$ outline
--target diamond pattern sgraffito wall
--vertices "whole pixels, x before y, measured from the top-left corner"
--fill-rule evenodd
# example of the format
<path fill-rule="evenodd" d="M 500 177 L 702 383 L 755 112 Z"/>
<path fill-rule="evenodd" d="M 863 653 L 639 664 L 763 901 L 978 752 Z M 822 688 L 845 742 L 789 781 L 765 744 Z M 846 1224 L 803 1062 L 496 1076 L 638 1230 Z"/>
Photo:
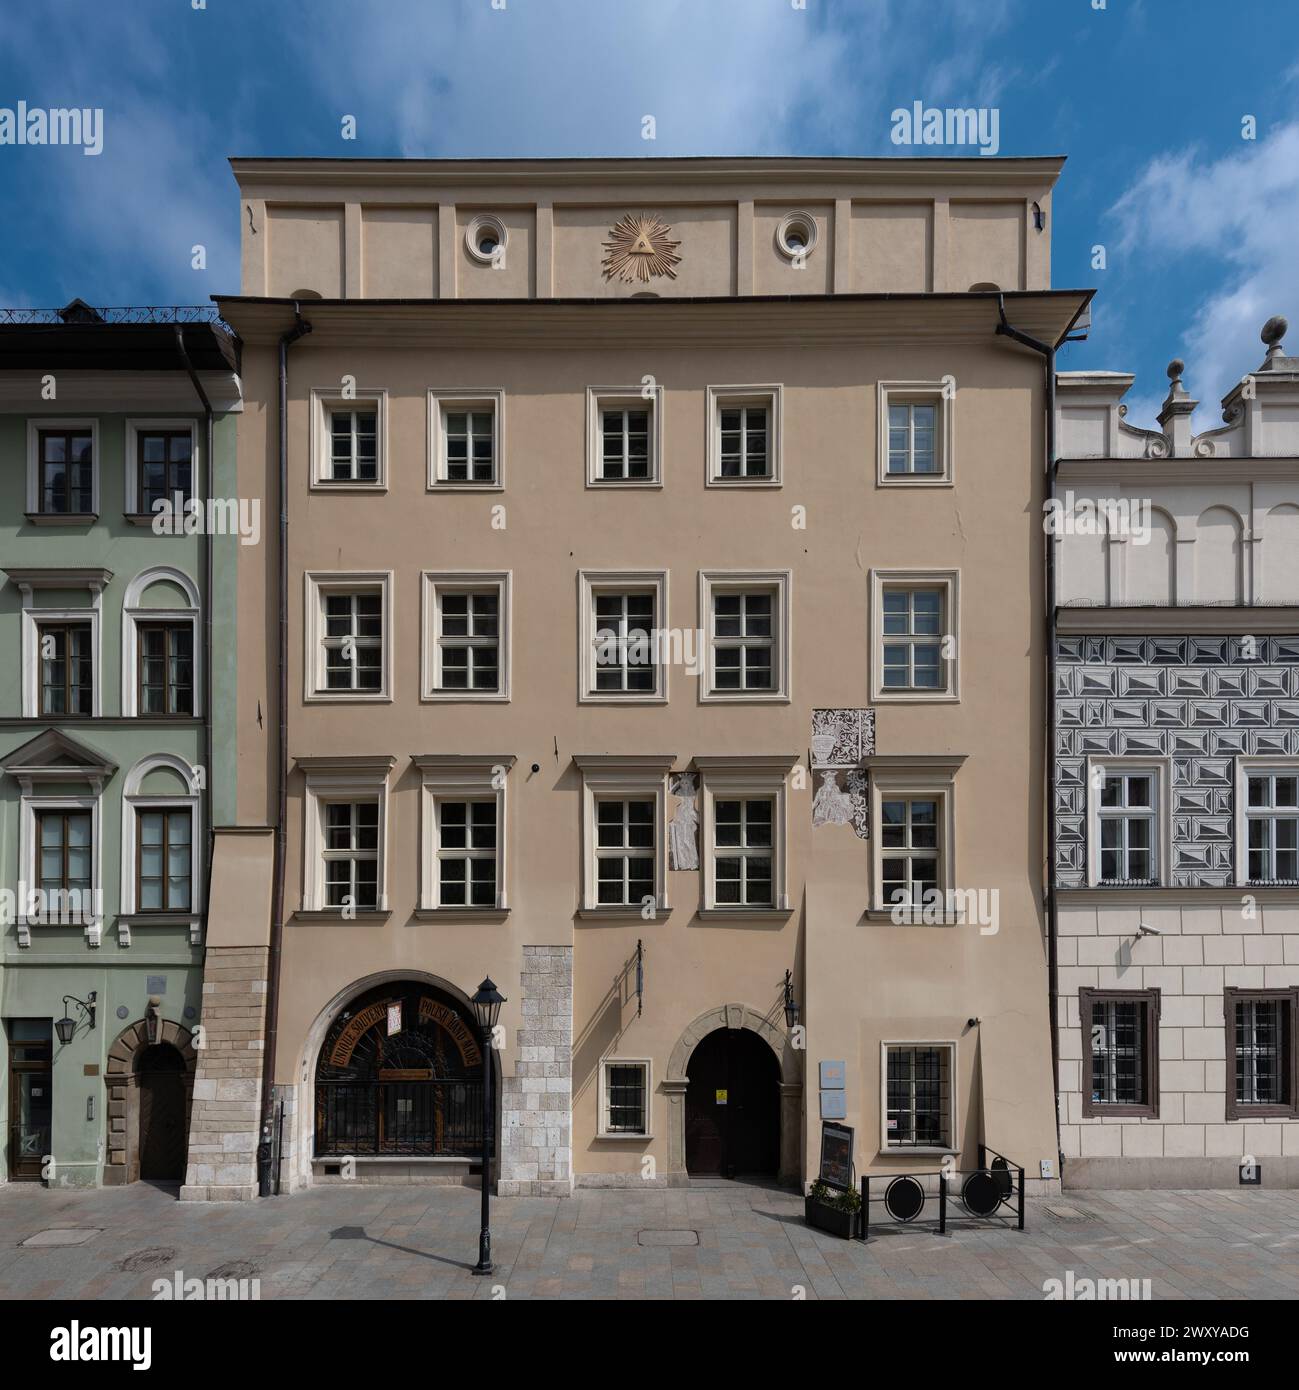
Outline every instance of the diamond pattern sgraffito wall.
<path fill-rule="evenodd" d="M 1055 760 L 1056 764 L 1056 884 L 1063 888 L 1087 885 L 1087 758 L 1092 757 L 1166 757 L 1171 761 L 1172 863 L 1164 882 L 1175 887 L 1228 887 L 1235 882 L 1234 841 L 1235 759 L 1239 756 L 1299 757 L 1299 636 L 1245 638 L 1238 636 L 1074 636 L 1057 639 Z"/>

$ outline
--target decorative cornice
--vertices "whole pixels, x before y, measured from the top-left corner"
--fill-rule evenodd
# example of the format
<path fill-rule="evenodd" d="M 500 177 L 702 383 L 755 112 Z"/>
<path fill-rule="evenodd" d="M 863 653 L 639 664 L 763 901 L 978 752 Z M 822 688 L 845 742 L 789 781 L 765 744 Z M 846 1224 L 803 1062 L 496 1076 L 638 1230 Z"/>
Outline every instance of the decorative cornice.
<path fill-rule="evenodd" d="M 466 771 L 489 770 L 502 765 L 507 771 L 512 768 L 517 759 L 515 754 L 426 754 L 422 755 L 410 755 L 410 761 L 420 771 Z"/>
<path fill-rule="evenodd" d="M 571 761 L 582 771 L 655 770 L 670 770 L 677 759 L 677 754 L 574 754 Z"/>
<path fill-rule="evenodd" d="M 917 770 L 958 771 L 968 758 L 967 754 L 948 753 L 928 754 L 872 754 L 862 758 L 862 765 L 868 769 L 883 771 L 904 771 Z"/>
<path fill-rule="evenodd" d="M 1134 458 L 1113 459 L 1081 458 L 1061 459 L 1056 466 L 1057 479 L 1062 483 L 1077 483 L 1114 486 L 1176 484 L 1247 484 L 1253 481 L 1299 481 L 1299 458 L 1224 458 L 1208 457 L 1153 460 Z"/>
<path fill-rule="evenodd" d="M 1149 607 L 1063 606 L 1056 609 L 1056 629 L 1059 634 L 1120 635 L 1227 635 L 1247 633 L 1254 635 L 1299 635 L 1299 606 L 1262 607 L 1228 606 L 1217 607 L 1191 606 Z"/>
<path fill-rule="evenodd" d="M 789 772 L 798 761 L 799 753 L 778 753 L 774 754 L 746 754 L 696 755 L 693 760 L 694 766 L 703 772 Z"/>
<path fill-rule="evenodd" d="M 293 761 L 297 769 L 310 776 L 345 775 L 371 775 L 386 778 L 398 759 L 393 755 L 360 755 L 338 756 L 323 755 L 299 757 Z"/>
<path fill-rule="evenodd" d="M 6 567 L 4 572 L 11 581 L 22 590 L 27 591 L 40 588 L 56 588 L 63 589 L 86 588 L 99 591 L 113 579 L 113 572 L 103 567 L 43 567 Z"/>

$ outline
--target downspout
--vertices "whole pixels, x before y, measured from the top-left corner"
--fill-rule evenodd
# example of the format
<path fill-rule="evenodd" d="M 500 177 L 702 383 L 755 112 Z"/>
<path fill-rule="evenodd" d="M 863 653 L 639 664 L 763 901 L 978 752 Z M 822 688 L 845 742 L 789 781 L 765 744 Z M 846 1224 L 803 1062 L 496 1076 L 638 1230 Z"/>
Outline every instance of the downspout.
<path fill-rule="evenodd" d="M 173 327 L 179 356 L 203 408 L 205 428 L 202 468 L 202 494 L 205 505 L 205 523 L 199 530 L 203 580 L 201 657 L 202 661 L 203 781 L 201 792 L 205 828 L 204 843 L 203 904 L 206 913 L 210 889 L 214 839 L 211 787 L 213 747 L 212 698 L 213 560 L 213 540 L 208 523 L 213 516 L 214 430 L 212 405 L 188 354 L 181 325 L 177 324 Z"/>
<path fill-rule="evenodd" d="M 1057 1180 L 1062 1176 L 1063 1154 L 1060 1139 L 1058 920 L 1055 886 L 1056 843 L 1054 730 L 1056 723 L 1056 583 L 1054 535 L 1048 534 L 1045 546 L 1046 690 L 1044 738 L 1046 782 L 1045 794 L 1046 834 L 1046 864 L 1044 890 L 1047 928 L 1051 1065 L 1057 1147 Z M 1012 327 L 1006 319 L 1004 295 L 998 294 L 999 322 L 995 331 L 1043 356 L 1046 381 L 1045 464 L 1048 503 L 1056 500 L 1056 349 Z"/>
<path fill-rule="evenodd" d="M 294 326 L 279 337 L 278 348 L 277 607 L 278 611 L 277 657 L 277 809 L 274 833 L 273 901 L 267 977 L 267 994 L 264 1036 L 261 1144 L 271 1145 L 275 1119 L 273 1080 L 276 1060 L 277 1022 L 284 915 L 285 866 L 288 760 L 287 723 L 288 680 L 288 460 L 288 348 L 299 338 L 312 331 L 312 324 L 302 319 L 298 301 L 293 300 Z M 269 1167 L 259 1163 L 259 1183 L 262 1197 L 270 1195 Z"/>

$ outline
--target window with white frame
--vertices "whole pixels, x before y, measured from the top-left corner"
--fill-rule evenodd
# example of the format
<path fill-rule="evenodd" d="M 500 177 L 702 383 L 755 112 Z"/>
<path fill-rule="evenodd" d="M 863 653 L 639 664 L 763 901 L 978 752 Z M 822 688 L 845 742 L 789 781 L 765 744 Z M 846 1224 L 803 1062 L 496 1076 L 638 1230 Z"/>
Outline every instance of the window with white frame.
<path fill-rule="evenodd" d="M 887 914 L 895 923 L 956 924 L 965 910 L 955 895 L 956 779 L 965 755 L 873 755 L 868 759 L 872 858 L 872 897 L 869 911 Z"/>
<path fill-rule="evenodd" d="M 386 391 L 371 389 L 345 392 L 333 388 L 312 390 L 312 486 L 320 488 L 383 488 L 386 484 Z"/>
<path fill-rule="evenodd" d="M 513 755 L 457 755 L 423 755 L 412 759 L 422 776 L 422 835 L 420 911 L 432 913 L 502 911 L 507 907 L 505 877 L 506 788 L 508 773 L 515 760 Z"/>
<path fill-rule="evenodd" d="M 199 696 L 201 649 L 198 639 L 200 614 L 198 587 L 182 570 L 159 566 L 142 572 L 128 584 L 123 602 L 122 645 L 122 710 L 127 716 L 153 718 L 191 717 L 201 713 Z"/>
<path fill-rule="evenodd" d="M 502 456 L 504 392 L 498 389 L 457 389 L 429 391 L 429 420 L 432 451 L 429 484 L 433 488 L 498 489 L 503 485 Z"/>
<path fill-rule="evenodd" d="M 871 678 L 873 699 L 913 702 L 956 700 L 958 696 L 958 575 L 957 571 L 874 570 L 871 577 L 874 642 Z"/>
<path fill-rule="evenodd" d="M 348 574 L 316 572 L 306 574 L 307 597 L 305 695 L 308 700 L 362 700 L 390 698 L 390 573 Z"/>
<path fill-rule="evenodd" d="M 651 1138 L 650 1115 L 650 1088 L 651 1062 L 647 1059 L 606 1058 L 601 1062 L 599 1097 L 599 1138 Z"/>
<path fill-rule="evenodd" d="M 950 485 L 953 480 L 954 416 L 954 383 L 950 378 L 943 382 L 880 382 L 878 389 L 879 432 L 877 481 L 883 485 Z"/>
<path fill-rule="evenodd" d="M 24 718 L 100 716 L 103 712 L 102 681 L 102 593 L 113 574 L 102 568 L 23 567 L 7 566 L 2 570 L 21 597 L 21 713 Z M 87 590 L 90 603 L 78 607 L 46 606 L 38 602 L 38 592 L 56 589 L 69 592 Z"/>
<path fill-rule="evenodd" d="M 27 483 L 26 512 L 29 520 L 59 522 L 96 516 L 99 510 L 99 425 L 97 419 L 69 419 L 32 417 L 27 424 Z"/>
<path fill-rule="evenodd" d="M 703 911 L 723 913 L 787 911 L 786 777 L 793 760 L 782 756 L 757 755 L 750 757 L 700 757 L 695 760 L 703 775 L 702 864 L 704 875 Z"/>
<path fill-rule="evenodd" d="M 388 774 L 395 760 L 390 757 L 324 757 L 299 758 L 296 765 L 305 774 L 303 911 L 342 915 L 387 910 L 386 859 Z"/>
<path fill-rule="evenodd" d="M 955 1081 L 954 1076 L 955 1043 L 884 1043 L 884 1148 L 903 1150 L 951 1150 L 954 1146 Z"/>
<path fill-rule="evenodd" d="M 471 572 L 427 574 L 423 575 L 424 635 L 422 662 L 424 699 L 447 700 L 503 700 L 509 697 L 509 620 L 510 576 L 508 572 Z"/>
<path fill-rule="evenodd" d="M 757 387 L 709 387 L 708 392 L 709 424 L 708 485 L 778 484 L 780 480 L 780 386 Z"/>
<path fill-rule="evenodd" d="M 1245 778 L 1245 845 L 1247 881 L 1251 884 L 1293 884 L 1299 881 L 1299 768 L 1270 768 L 1255 764 L 1247 767 Z"/>
<path fill-rule="evenodd" d="M 142 759 L 126 775 L 123 788 L 122 829 L 122 913 L 127 914 L 198 914 L 201 910 L 200 854 L 202 849 L 201 800 L 194 769 L 179 756 L 158 753 Z"/>
<path fill-rule="evenodd" d="M 90 715 L 94 712 L 94 662 L 95 637 L 91 622 L 83 619 L 37 619 L 36 626 L 39 667 L 39 711 L 41 716 Z"/>
<path fill-rule="evenodd" d="M 788 572 L 766 574 L 714 571 L 701 573 L 701 608 L 708 651 L 705 700 L 789 699 L 789 604 L 790 578 Z"/>
<path fill-rule="evenodd" d="M 196 494 L 198 481 L 197 423 L 193 420 L 130 418 L 126 422 L 125 511 L 126 516 L 152 520 L 155 504 L 163 500 L 179 512 Z"/>
<path fill-rule="evenodd" d="M 1106 768 L 1100 783 L 1095 825 L 1099 836 L 1099 882 L 1104 883 L 1152 883 L 1157 881 L 1157 832 L 1158 803 L 1157 780 L 1153 770 L 1126 771 Z"/>
<path fill-rule="evenodd" d="M 581 625 L 585 635 L 580 675 L 582 700 L 661 701 L 667 698 L 667 653 L 661 650 L 667 594 L 667 572 L 581 572 Z"/>
<path fill-rule="evenodd" d="M 585 860 L 583 910 L 593 912 L 666 908 L 666 807 L 667 773 L 674 759 L 667 755 L 581 755 L 574 759 L 583 775 L 584 854 Z"/>
<path fill-rule="evenodd" d="M 658 486 L 661 482 L 661 445 L 659 419 L 662 406 L 662 387 L 600 388 L 588 388 L 587 460 L 588 486 Z"/>

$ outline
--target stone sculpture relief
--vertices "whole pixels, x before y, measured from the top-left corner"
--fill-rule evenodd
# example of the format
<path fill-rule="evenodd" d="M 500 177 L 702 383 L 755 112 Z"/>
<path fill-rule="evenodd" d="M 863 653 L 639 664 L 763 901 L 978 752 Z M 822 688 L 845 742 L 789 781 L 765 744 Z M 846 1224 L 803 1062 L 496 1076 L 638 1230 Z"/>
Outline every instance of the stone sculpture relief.
<path fill-rule="evenodd" d="M 681 773 L 671 776 L 670 791 L 680 799 L 669 827 L 669 863 L 672 870 L 693 870 L 699 867 L 697 842 L 698 818 L 696 776 L 691 773 Z"/>

